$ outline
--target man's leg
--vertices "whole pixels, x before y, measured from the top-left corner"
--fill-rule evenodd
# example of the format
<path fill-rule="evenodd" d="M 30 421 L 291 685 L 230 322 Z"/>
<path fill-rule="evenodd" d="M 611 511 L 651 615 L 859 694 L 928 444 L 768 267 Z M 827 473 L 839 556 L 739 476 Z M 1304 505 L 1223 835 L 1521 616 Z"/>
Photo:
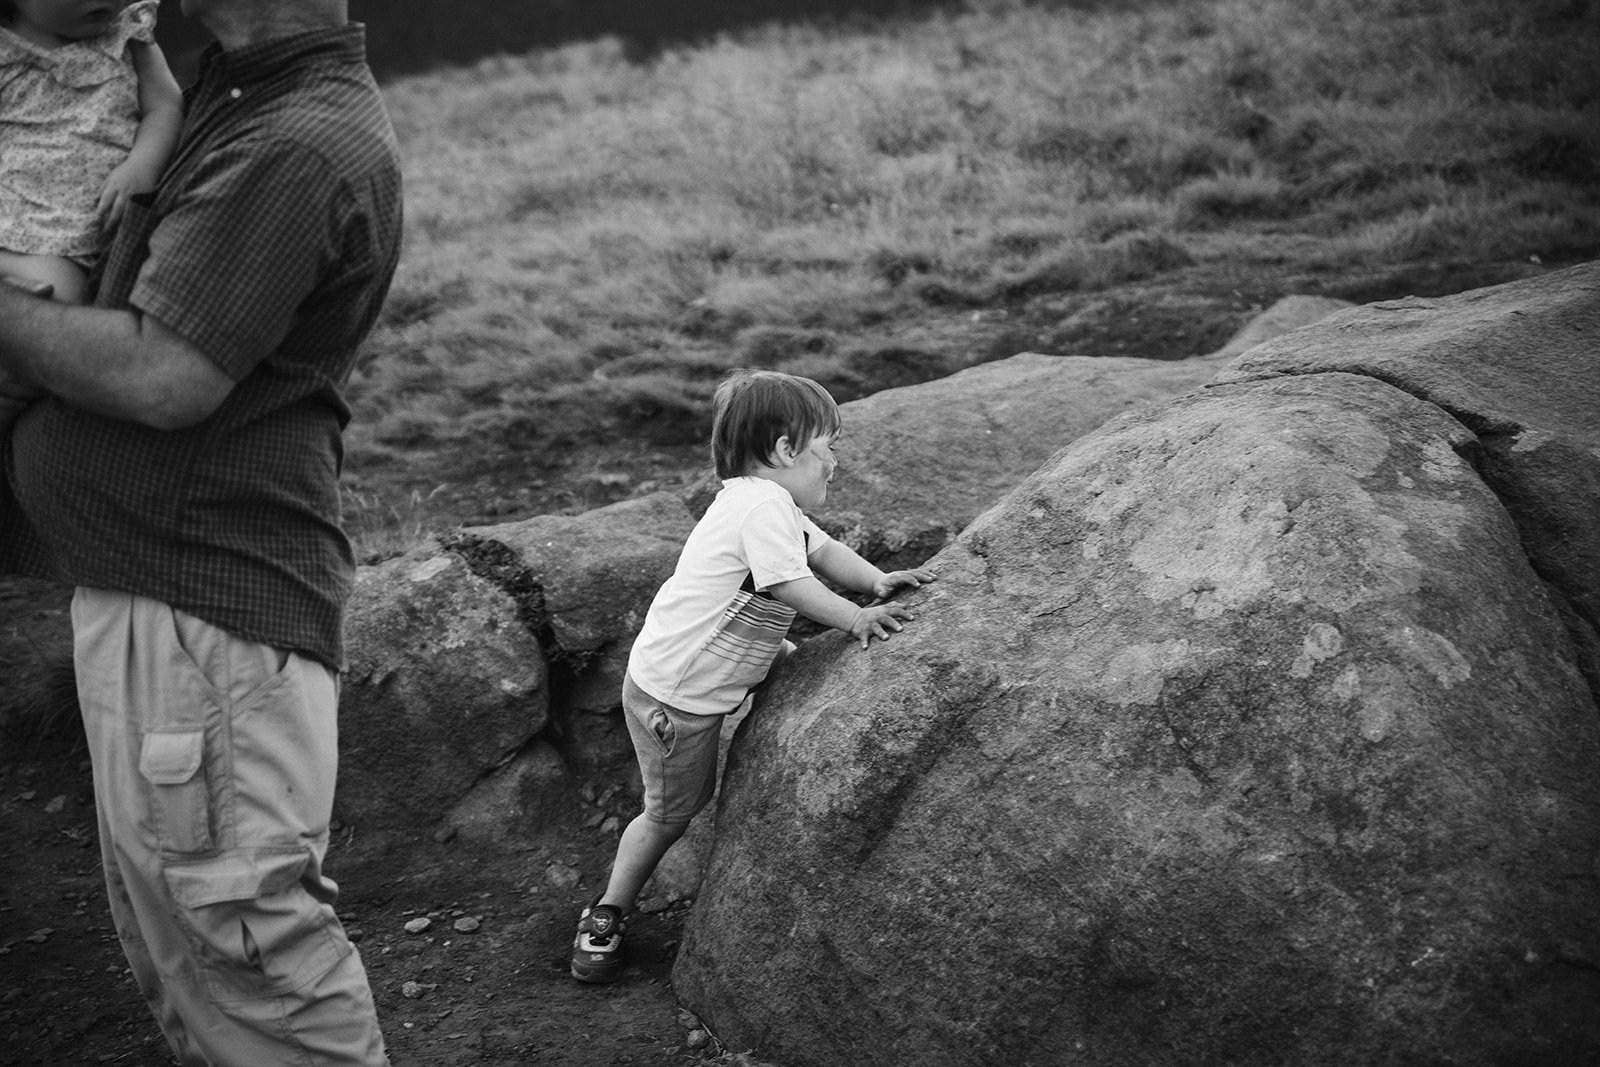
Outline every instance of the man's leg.
<path fill-rule="evenodd" d="M 79 687 L 91 753 L 112 912 L 137 981 L 182 1064 L 221 1066 L 285 1063 L 371 1067 L 387 1063 L 364 971 L 331 907 L 337 887 L 321 874 L 336 768 L 336 682 L 331 672 L 311 660 L 239 639 L 150 599 L 80 589 L 72 605 Z"/>

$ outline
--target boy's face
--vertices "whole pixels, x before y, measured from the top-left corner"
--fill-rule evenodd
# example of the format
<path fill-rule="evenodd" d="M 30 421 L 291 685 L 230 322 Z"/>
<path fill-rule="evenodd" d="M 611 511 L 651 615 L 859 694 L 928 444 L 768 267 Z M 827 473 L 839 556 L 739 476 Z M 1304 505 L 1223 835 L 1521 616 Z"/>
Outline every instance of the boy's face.
<path fill-rule="evenodd" d="M 821 506 L 826 500 L 829 485 L 838 465 L 833 450 L 838 441 L 839 434 L 817 435 L 795 452 L 792 466 L 788 468 L 785 486 L 801 510 L 810 510 Z"/>

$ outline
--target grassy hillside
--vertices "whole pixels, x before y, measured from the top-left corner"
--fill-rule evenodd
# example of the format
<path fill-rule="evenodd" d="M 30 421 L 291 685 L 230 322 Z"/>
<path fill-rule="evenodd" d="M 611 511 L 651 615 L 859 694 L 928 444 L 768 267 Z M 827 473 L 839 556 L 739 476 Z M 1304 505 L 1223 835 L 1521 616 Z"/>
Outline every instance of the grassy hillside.
<path fill-rule="evenodd" d="M 1582 0 L 1195 0 L 1097 9 L 973 0 L 964 12 L 907 20 L 867 32 L 778 28 L 634 63 L 615 42 L 577 46 L 394 82 L 386 88 L 406 159 L 408 238 L 393 293 L 354 380 L 348 487 L 353 525 L 373 553 L 424 525 L 590 505 L 649 487 L 687 463 L 704 433 L 710 386 L 726 367 L 752 363 L 817 376 L 843 400 L 1025 350 L 1179 358 L 1216 347 L 1255 309 L 1290 291 L 1369 299 L 1492 283 L 1600 254 L 1600 8 Z"/>

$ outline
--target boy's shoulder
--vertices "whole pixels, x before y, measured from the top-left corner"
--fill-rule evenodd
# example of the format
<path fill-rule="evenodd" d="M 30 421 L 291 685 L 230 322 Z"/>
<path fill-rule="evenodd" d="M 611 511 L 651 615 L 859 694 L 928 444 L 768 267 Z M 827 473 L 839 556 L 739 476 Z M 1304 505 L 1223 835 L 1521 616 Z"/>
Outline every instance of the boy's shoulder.
<path fill-rule="evenodd" d="M 697 524 L 697 528 L 737 530 L 748 527 L 752 522 L 763 525 L 787 525 L 791 521 L 803 523 L 804 517 L 788 492 L 774 481 L 745 476 L 723 480 L 723 486 Z"/>
<path fill-rule="evenodd" d="M 799 512 L 789 492 L 776 482 L 752 476 L 741 476 L 724 480 L 722 489 L 714 499 L 706 514 L 710 516 L 714 510 L 725 516 L 731 514 L 743 515 L 764 504 L 775 503 L 783 507 Z"/>

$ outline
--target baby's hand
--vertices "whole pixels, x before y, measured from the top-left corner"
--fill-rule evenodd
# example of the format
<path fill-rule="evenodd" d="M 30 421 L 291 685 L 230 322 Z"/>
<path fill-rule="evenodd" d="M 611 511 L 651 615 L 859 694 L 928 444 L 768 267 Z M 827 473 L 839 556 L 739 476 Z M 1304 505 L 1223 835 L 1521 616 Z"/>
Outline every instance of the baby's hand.
<path fill-rule="evenodd" d="M 902 622 L 914 620 L 912 613 L 900 604 L 883 604 L 860 608 L 850 629 L 853 638 L 859 638 L 863 649 L 868 647 L 872 638 L 887 640 L 891 633 L 903 630 Z"/>
<path fill-rule="evenodd" d="M 901 570 L 888 573 L 874 585 L 873 595 L 880 600 L 885 600 L 892 596 L 897 590 L 904 587 L 917 588 L 936 579 L 936 575 L 928 570 L 920 568 L 908 570 Z"/>
<path fill-rule="evenodd" d="M 133 196 L 153 191 L 159 179 L 159 173 L 130 159 L 114 169 L 108 177 L 97 204 L 102 229 L 108 233 L 115 229 L 125 215 L 129 201 Z"/>

